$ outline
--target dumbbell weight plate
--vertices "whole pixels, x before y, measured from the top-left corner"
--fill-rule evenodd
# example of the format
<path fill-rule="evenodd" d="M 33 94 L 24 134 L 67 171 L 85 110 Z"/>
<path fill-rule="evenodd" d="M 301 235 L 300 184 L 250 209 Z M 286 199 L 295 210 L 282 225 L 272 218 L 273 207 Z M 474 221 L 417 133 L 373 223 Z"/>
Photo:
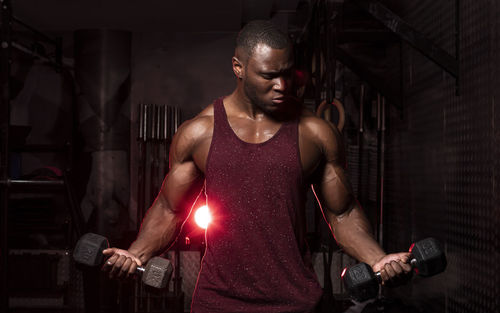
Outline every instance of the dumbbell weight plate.
<path fill-rule="evenodd" d="M 439 242 L 434 238 L 427 238 L 413 244 L 410 248 L 410 253 L 412 254 L 412 258 L 415 260 L 412 264 L 416 271 L 419 276 L 427 277 L 435 275 L 442 272 L 446 267 L 447 263 L 445 255 L 443 251 Z"/>
<path fill-rule="evenodd" d="M 100 235 L 92 233 L 86 233 L 79 239 L 77 243 L 73 252 L 73 258 L 77 263 L 89 266 L 97 266 L 103 263 L 105 257 L 102 253 L 103 250 L 108 248 L 109 244 L 106 238 Z"/>
<path fill-rule="evenodd" d="M 142 275 L 142 279 L 143 283 L 149 286 L 160 289 L 165 288 L 169 281 L 172 273 L 173 269 L 171 262 L 167 259 L 160 257 L 154 257 L 149 260 L 144 269 Z"/>
<path fill-rule="evenodd" d="M 374 297 L 378 294 L 380 278 L 375 275 L 371 267 L 365 263 L 359 263 L 349 268 L 349 270 L 345 269 L 341 277 L 345 287 L 352 298 L 357 301 L 361 302 L 369 299 Z"/>

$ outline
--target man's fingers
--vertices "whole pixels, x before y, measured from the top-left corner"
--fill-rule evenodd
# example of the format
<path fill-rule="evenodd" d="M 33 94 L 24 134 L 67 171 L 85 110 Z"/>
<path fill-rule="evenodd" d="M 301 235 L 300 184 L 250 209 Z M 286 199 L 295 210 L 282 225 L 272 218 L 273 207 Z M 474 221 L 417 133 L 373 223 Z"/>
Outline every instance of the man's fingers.
<path fill-rule="evenodd" d="M 108 249 L 104 249 L 102 252 L 103 254 L 107 256 L 115 254 L 116 250 L 116 248 L 106 248 Z"/>
<path fill-rule="evenodd" d="M 121 267 L 125 261 L 126 259 L 126 257 L 122 255 L 120 255 L 114 264 L 109 273 L 109 277 L 112 278 L 116 277 L 119 273 L 121 269 Z"/>
<path fill-rule="evenodd" d="M 118 275 L 119 278 L 123 278 L 127 277 L 127 276 L 129 269 L 130 266 L 133 261 L 129 258 L 126 258 L 125 262 L 123 264 L 120 268 Z"/>
<path fill-rule="evenodd" d="M 127 278 L 131 277 L 136 272 L 136 268 L 142 265 L 141 261 L 136 257 L 132 254 L 125 250 L 120 249 L 116 248 L 110 248 L 103 250 L 103 254 L 109 257 L 103 265 L 102 267 L 102 271 L 107 272 L 110 278 L 116 278 L 120 279 Z"/>
<path fill-rule="evenodd" d="M 400 262 L 392 261 L 390 262 L 391 266 L 395 273 L 395 275 L 399 275 L 403 273 L 403 269 L 402 269 L 400 264 L 398 263 Z"/>
<path fill-rule="evenodd" d="M 117 259 L 119 255 L 115 254 L 106 260 L 107 261 L 103 264 L 102 269 L 103 271 L 108 272 L 111 270 Z"/>
<path fill-rule="evenodd" d="M 386 273 L 387 273 L 388 279 L 389 279 L 395 276 L 396 274 L 396 273 L 393 268 L 391 264 L 393 262 L 385 264 L 384 268 Z"/>
<path fill-rule="evenodd" d="M 404 272 L 407 273 L 412 271 L 412 265 L 407 262 L 399 262 L 400 265 Z"/>
<path fill-rule="evenodd" d="M 126 274 L 126 277 L 129 278 L 134 275 L 135 271 L 136 273 L 137 266 L 138 266 L 136 262 L 132 261 L 130 265 Z"/>
<path fill-rule="evenodd" d="M 380 271 L 379 271 L 382 282 L 383 285 L 384 281 L 388 280 L 388 275 L 383 267 Z"/>

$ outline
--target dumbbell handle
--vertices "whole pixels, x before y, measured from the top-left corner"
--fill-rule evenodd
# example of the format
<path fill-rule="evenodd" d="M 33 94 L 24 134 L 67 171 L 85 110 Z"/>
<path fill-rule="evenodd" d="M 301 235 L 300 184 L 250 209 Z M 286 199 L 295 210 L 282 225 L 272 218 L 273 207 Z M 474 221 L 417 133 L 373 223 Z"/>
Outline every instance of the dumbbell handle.
<path fill-rule="evenodd" d="M 382 281 L 382 279 L 380 271 L 378 271 L 374 273 L 375 276 L 378 282 L 381 283 Z M 412 269 L 416 267 L 417 263 L 417 260 L 414 258 L 412 258 L 409 263 L 411 265 Z"/>
<path fill-rule="evenodd" d="M 141 273 L 141 274 L 145 272 L 145 267 L 141 266 L 137 266 L 136 269 L 137 271 Z M 109 265 L 111 265 L 111 263 L 106 263 Z"/>
<path fill-rule="evenodd" d="M 162 264 L 158 264 L 158 261 L 152 261 L 155 259 L 160 259 L 164 262 L 168 262 L 167 260 L 159 257 L 154 257 L 149 261 L 154 263 L 152 266 L 148 263 L 146 267 L 140 266 L 136 267 L 137 274 L 142 276 L 143 282 L 148 285 L 158 288 L 165 288 L 166 284 L 170 278 L 170 274 L 166 274 L 168 278 L 165 281 L 164 277 L 164 273 L 171 273 L 172 271 L 163 272 L 166 268 L 157 269 Z M 162 274 L 158 275 L 158 269 Z"/>
<path fill-rule="evenodd" d="M 136 268 L 136 272 L 137 271 L 141 274 L 145 272 L 146 271 L 145 267 L 141 266 L 137 266 Z"/>

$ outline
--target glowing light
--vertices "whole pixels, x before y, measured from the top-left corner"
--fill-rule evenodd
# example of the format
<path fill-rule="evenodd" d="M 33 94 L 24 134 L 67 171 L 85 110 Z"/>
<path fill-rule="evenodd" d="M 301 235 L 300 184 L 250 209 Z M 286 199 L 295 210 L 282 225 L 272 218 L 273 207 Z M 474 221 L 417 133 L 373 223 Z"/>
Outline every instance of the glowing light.
<path fill-rule="evenodd" d="M 347 268 L 348 267 L 344 268 L 341 274 L 342 279 L 343 278 L 347 270 Z"/>
<path fill-rule="evenodd" d="M 197 209 L 194 216 L 195 221 L 198 226 L 204 229 L 206 229 L 212 220 L 212 216 L 211 216 L 209 208 L 205 205 Z"/>

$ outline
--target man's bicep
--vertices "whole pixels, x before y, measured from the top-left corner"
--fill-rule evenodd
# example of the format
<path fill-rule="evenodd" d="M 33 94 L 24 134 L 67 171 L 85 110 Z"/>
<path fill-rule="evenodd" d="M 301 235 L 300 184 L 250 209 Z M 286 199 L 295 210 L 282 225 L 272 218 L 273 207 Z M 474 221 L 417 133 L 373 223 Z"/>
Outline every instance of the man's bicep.
<path fill-rule="evenodd" d="M 339 216 L 350 210 L 354 201 L 351 185 L 345 173 L 345 155 L 341 135 L 335 127 L 329 124 L 323 123 L 317 137 L 317 141 L 322 153 L 323 162 L 315 176 L 315 182 L 314 186 L 315 192 L 319 194 L 318 197 L 321 202 L 321 205 L 326 216 L 331 215 Z"/>
<path fill-rule="evenodd" d="M 173 164 L 163 184 L 160 194 L 168 204 L 168 206 L 172 211 L 181 216 L 187 217 L 190 209 L 199 195 L 204 183 L 204 177 L 203 175 L 196 166 L 193 161 L 186 161 L 181 163 Z"/>
<path fill-rule="evenodd" d="M 327 162 L 324 167 L 322 174 L 318 182 L 314 185 L 315 191 L 319 193 L 319 199 L 326 216 L 331 215 L 339 216 L 345 213 L 351 209 L 354 203 L 354 199 L 351 186 L 346 176 L 343 168 L 337 164 L 329 162 Z"/>
<path fill-rule="evenodd" d="M 193 134 L 193 123 L 186 122 L 182 125 L 174 136 L 170 151 L 170 160 L 171 166 L 167 175 L 163 183 L 160 195 L 168 204 L 169 209 L 176 213 L 187 216 L 191 207 L 200 193 L 204 182 L 204 176 L 201 170 L 197 166 L 194 160 L 193 155 L 195 148 L 198 143 L 197 139 Z"/>

